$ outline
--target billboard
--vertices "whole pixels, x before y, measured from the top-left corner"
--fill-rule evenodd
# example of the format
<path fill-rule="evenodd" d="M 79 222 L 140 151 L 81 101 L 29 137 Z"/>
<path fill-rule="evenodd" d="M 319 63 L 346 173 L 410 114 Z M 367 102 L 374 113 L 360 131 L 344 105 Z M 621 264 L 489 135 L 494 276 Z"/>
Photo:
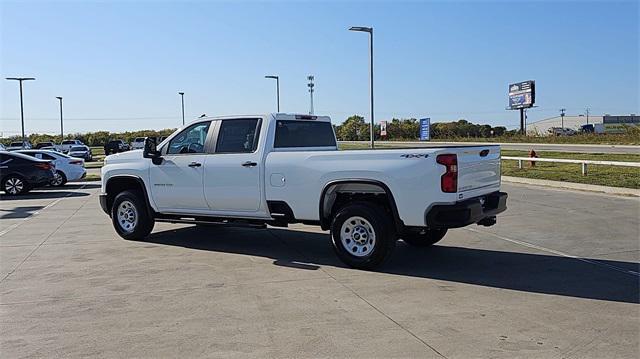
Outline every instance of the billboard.
<path fill-rule="evenodd" d="M 386 136 L 387 134 L 387 121 L 381 121 L 380 124 L 380 136 Z"/>
<path fill-rule="evenodd" d="M 430 139 L 430 118 L 423 118 L 421 119 L 420 120 L 420 140 L 423 141 L 429 141 Z"/>
<path fill-rule="evenodd" d="M 529 108 L 533 106 L 535 102 L 535 81 L 531 80 L 512 84 L 509 85 L 508 93 L 509 103 L 509 109 L 514 110 L 514 109 Z"/>

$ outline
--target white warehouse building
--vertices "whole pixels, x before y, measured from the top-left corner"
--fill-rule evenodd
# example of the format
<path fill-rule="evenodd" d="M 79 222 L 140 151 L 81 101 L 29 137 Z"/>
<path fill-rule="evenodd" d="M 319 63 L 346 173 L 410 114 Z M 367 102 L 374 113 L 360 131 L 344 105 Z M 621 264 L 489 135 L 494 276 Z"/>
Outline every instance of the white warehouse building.
<path fill-rule="evenodd" d="M 534 135 L 543 136 L 550 135 L 549 130 L 553 127 L 561 127 L 573 129 L 577 131 L 581 126 L 587 124 L 587 117 L 582 115 L 577 116 L 564 116 L 564 122 L 559 116 L 541 120 L 527 124 L 526 131 L 528 135 Z M 603 123 L 603 116 L 589 116 L 588 123 L 594 125 Z"/>

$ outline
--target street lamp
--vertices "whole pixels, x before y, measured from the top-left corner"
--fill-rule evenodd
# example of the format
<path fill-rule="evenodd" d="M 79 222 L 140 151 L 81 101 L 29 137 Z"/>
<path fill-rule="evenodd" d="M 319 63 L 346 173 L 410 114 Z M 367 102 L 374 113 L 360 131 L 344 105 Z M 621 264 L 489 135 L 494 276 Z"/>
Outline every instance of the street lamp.
<path fill-rule="evenodd" d="M 182 121 L 183 127 L 185 124 L 185 120 L 184 103 L 184 92 L 180 92 L 178 93 L 181 97 L 182 113 Z"/>
<path fill-rule="evenodd" d="M 563 108 L 558 111 L 560 111 L 561 121 L 561 134 L 563 137 L 565 133 L 564 126 L 564 118 L 566 109 L 564 108 Z"/>
<path fill-rule="evenodd" d="M 374 72 L 373 67 L 373 27 L 365 27 L 355 26 L 348 29 L 352 31 L 364 32 L 369 33 L 370 43 L 370 96 L 371 118 L 370 133 L 371 147 L 373 150 L 374 146 L 374 103 L 373 80 L 373 76 Z"/>
<path fill-rule="evenodd" d="M 22 82 L 24 81 L 35 80 L 35 78 L 13 77 L 11 78 L 6 78 L 6 80 L 12 80 L 19 81 L 20 95 L 20 103 L 21 117 L 22 139 L 22 146 L 24 149 L 25 140 L 24 121 L 23 100 L 23 89 Z"/>
<path fill-rule="evenodd" d="M 313 114 L 314 112 L 313 98 L 314 88 L 314 77 L 313 75 L 309 75 L 307 78 L 309 82 L 308 83 L 307 85 L 309 89 L 310 97 L 310 112 L 308 113 Z"/>
<path fill-rule="evenodd" d="M 62 143 L 63 139 L 64 141 L 63 126 L 63 107 L 62 102 L 63 98 L 59 96 L 57 97 L 56 97 L 59 101 L 60 113 L 60 128 L 61 138 L 60 142 Z"/>
<path fill-rule="evenodd" d="M 279 85 L 279 76 L 269 75 L 268 75 L 264 77 L 270 79 L 275 79 L 277 84 L 277 111 L 279 114 L 280 110 L 280 99 L 279 92 L 280 94 Z"/>

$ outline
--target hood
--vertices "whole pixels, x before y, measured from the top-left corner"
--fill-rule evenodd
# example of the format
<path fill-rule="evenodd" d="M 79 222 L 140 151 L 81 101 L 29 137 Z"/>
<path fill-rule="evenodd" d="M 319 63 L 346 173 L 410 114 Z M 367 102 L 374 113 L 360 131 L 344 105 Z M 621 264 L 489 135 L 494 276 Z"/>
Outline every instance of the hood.
<path fill-rule="evenodd" d="M 133 150 L 131 151 L 123 152 L 107 156 L 104 161 L 105 165 L 111 163 L 117 163 L 133 161 L 138 161 L 143 158 L 143 150 Z"/>

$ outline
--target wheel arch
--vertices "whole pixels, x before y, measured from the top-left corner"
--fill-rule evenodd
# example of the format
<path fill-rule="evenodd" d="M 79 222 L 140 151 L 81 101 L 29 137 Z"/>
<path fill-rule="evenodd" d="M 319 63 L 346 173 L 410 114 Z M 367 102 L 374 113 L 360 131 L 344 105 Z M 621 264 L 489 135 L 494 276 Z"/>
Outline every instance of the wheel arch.
<path fill-rule="evenodd" d="M 364 179 L 343 179 L 331 181 L 326 183 L 322 190 L 319 202 L 319 212 L 320 226 L 324 230 L 330 229 L 332 215 L 337 209 L 335 206 L 338 194 L 342 193 L 351 194 L 359 194 L 373 197 L 376 195 L 383 194 L 385 198 L 383 200 L 390 210 L 392 214 L 397 233 L 401 233 L 404 227 L 404 223 L 400 218 L 396 203 L 390 188 L 384 183 L 378 180 Z"/>
<path fill-rule="evenodd" d="M 155 212 L 151 206 L 149 199 L 149 195 L 143 180 L 140 177 L 131 175 L 116 175 L 109 178 L 105 184 L 105 192 L 107 196 L 107 207 L 109 210 L 112 208 L 113 202 L 118 193 L 129 189 L 140 190 L 144 197 L 144 201 L 150 214 L 155 214 Z"/>

